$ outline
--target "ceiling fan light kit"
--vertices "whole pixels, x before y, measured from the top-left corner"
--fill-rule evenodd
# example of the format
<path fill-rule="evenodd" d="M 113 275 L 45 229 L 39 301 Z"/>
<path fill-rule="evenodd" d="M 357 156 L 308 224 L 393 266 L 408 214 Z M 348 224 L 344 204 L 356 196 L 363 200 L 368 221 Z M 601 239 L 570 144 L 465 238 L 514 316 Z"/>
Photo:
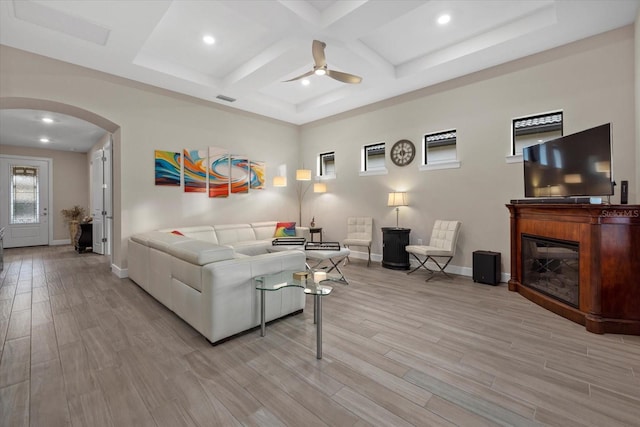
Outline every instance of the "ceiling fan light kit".
<path fill-rule="evenodd" d="M 314 66 L 312 70 L 301 75 L 285 81 L 285 82 L 289 82 L 301 79 L 313 75 L 313 74 L 321 76 L 326 75 L 341 82 L 351 84 L 358 84 L 362 81 L 362 77 L 348 73 L 332 70 L 329 69 L 326 62 L 325 51 L 326 43 L 316 40 L 314 40 L 312 44 L 312 55 L 314 59 Z"/>

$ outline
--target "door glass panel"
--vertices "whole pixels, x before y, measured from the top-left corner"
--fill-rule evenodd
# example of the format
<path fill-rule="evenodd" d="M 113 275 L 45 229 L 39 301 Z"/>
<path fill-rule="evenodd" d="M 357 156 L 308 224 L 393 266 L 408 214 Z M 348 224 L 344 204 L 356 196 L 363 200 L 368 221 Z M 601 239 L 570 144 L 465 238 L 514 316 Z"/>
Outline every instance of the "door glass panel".
<path fill-rule="evenodd" d="M 39 214 L 38 168 L 27 166 L 11 166 L 11 173 L 12 186 L 11 191 L 11 213 L 10 224 L 35 224 L 39 223 Z"/>

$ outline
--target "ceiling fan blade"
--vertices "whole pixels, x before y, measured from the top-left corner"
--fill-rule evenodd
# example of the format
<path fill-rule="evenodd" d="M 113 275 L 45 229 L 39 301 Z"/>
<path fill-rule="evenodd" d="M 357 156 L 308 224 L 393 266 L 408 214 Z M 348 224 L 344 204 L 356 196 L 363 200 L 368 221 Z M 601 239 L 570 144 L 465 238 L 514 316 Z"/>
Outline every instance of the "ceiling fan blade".
<path fill-rule="evenodd" d="M 362 81 L 361 77 L 351 74 L 337 71 L 333 70 L 327 70 L 326 74 L 330 77 L 334 79 L 345 83 L 354 84 L 358 84 Z"/>
<path fill-rule="evenodd" d="M 303 78 L 314 74 L 314 71 L 312 70 L 308 72 L 301 75 L 288 80 L 282 82 L 289 82 L 301 79 Z"/>
<path fill-rule="evenodd" d="M 317 40 L 313 40 L 312 47 L 312 53 L 316 67 L 319 68 L 326 66 L 326 59 L 324 50 L 326 46 L 326 43 Z"/>

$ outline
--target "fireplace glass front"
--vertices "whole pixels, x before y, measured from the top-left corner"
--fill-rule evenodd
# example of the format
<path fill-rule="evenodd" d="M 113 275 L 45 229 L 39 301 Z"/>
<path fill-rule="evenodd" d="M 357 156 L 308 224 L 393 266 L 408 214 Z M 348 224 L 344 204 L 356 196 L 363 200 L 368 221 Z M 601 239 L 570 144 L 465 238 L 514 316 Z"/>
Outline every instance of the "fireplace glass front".
<path fill-rule="evenodd" d="M 572 306 L 578 308 L 579 304 L 579 244 L 574 242 L 558 240 L 522 234 L 522 284 Z"/>

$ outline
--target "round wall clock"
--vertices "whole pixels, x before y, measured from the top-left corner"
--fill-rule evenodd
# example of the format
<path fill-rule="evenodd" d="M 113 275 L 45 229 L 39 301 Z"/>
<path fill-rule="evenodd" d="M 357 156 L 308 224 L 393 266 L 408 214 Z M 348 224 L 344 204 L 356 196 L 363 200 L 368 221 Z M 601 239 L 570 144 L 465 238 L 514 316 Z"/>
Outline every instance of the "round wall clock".
<path fill-rule="evenodd" d="M 408 140 L 404 139 L 398 141 L 392 146 L 390 155 L 392 162 L 398 166 L 405 166 L 411 163 L 415 156 L 415 147 L 413 143 Z"/>

